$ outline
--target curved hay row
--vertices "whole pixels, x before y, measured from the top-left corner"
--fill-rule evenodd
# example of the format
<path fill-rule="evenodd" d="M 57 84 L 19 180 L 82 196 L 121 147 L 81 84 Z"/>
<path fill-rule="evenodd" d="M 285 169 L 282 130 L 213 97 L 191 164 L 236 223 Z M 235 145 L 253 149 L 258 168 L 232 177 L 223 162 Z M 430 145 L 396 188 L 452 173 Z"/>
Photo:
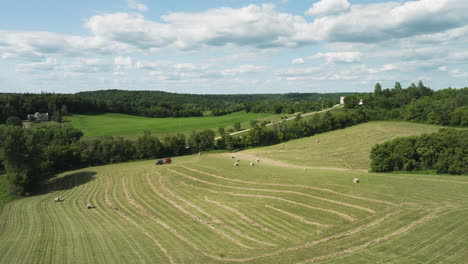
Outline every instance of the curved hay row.
<path fill-rule="evenodd" d="M 266 232 L 270 233 L 279 237 L 286 240 L 288 239 L 287 237 L 279 233 L 274 231 L 269 228 L 262 225 L 251 219 L 247 216 L 234 208 L 228 206 L 216 201 L 210 200 L 209 198 L 205 197 L 206 201 L 216 205 L 229 211 L 238 216 L 247 223 L 252 226 L 258 228 L 263 231 Z"/>
<path fill-rule="evenodd" d="M 161 251 L 165 254 L 168 259 L 170 263 L 175 263 L 172 257 L 168 252 L 156 238 L 155 238 L 143 228 L 123 212 L 113 206 L 112 202 L 109 199 L 109 188 L 111 183 L 109 177 L 107 177 L 106 180 L 105 201 L 108 207 L 115 211 L 118 214 L 127 221 L 133 225 L 138 229 L 146 236 L 156 244 Z"/>
<path fill-rule="evenodd" d="M 147 216 L 147 217 L 161 226 L 167 230 L 176 237 L 190 246 L 196 250 L 201 254 L 208 257 L 221 261 L 223 260 L 223 258 L 213 255 L 209 254 L 205 252 L 197 246 L 197 245 L 181 234 L 174 228 L 169 225 L 160 219 L 149 212 L 143 207 L 133 199 L 128 190 L 126 182 L 126 177 L 123 177 L 124 187 L 124 193 L 127 201 L 135 207 L 142 213 Z"/>
<path fill-rule="evenodd" d="M 342 196 L 355 199 L 379 203 L 395 206 L 396 204 L 386 201 L 370 198 L 353 195 L 341 193 L 328 189 L 321 188 L 304 185 L 286 184 L 261 183 L 255 182 L 232 179 L 213 174 L 198 170 L 183 165 L 179 165 L 179 166 L 191 171 L 195 172 L 220 179 L 226 180 L 234 182 L 250 184 L 269 186 L 291 187 L 295 187 L 322 191 L 332 193 L 336 195 Z"/>
<path fill-rule="evenodd" d="M 257 243 L 269 246 L 277 246 L 277 245 L 258 240 L 242 233 L 242 232 L 224 223 L 224 222 L 217 218 L 213 216 L 199 207 L 188 201 L 182 198 L 176 194 L 174 193 L 164 185 L 163 181 L 163 177 L 159 177 L 159 182 L 161 186 L 161 188 L 175 198 L 187 205 L 193 208 L 197 211 L 201 213 L 211 219 L 215 223 L 219 225 L 237 235 L 245 239 L 253 241 Z"/>
<path fill-rule="evenodd" d="M 235 244 L 241 247 L 248 249 L 253 249 L 253 248 L 244 244 L 238 240 L 234 238 L 225 232 L 217 228 L 210 223 L 191 213 L 177 203 L 158 191 L 156 187 L 153 184 L 148 176 L 146 176 L 147 181 L 150 187 L 153 191 L 155 193 L 164 200 L 180 211 L 182 212 L 194 220 L 194 221 L 199 223 L 205 226 L 216 233 L 229 240 Z"/>
<path fill-rule="evenodd" d="M 299 192 L 295 191 L 284 190 L 266 189 L 251 188 L 243 187 L 230 186 L 230 188 L 246 190 L 265 192 L 282 193 L 293 194 L 306 197 L 315 199 L 320 200 L 331 203 L 364 211 L 374 214 L 375 212 L 374 210 L 364 207 L 347 203 L 342 202 L 325 198 L 312 195 Z M 169 169 L 170 171 L 175 172 L 174 170 Z"/>
<path fill-rule="evenodd" d="M 300 216 L 283 210 L 269 205 L 265 205 L 265 207 L 272 209 L 285 215 L 289 216 L 289 217 L 299 221 L 299 222 L 314 226 L 319 227 L 332 227 L 332 225 L 328 225 L 315 222 L 307 220 Z"/>
<path fill-rule="evenodd" d="M 367 242 L 361 245 L 352 247 L 341 251 L 305 260 L 297 263 L 298 264 L 303 264 L 310 263 L 322 260 L 326 260 L 331 258 L 340 256 L 353 253 L 356 251 L 366 248 L 372 245 L 389 239 L 393 237 L 407 232 L 411 229 L 416 226 L 424 223 L 434 218 L 435 218 L 436 214 L 442 210 L 438 209 L 433 212 L 393 232 Z"/>
<path fill-rule="evenodd" d="M 286 199 L 274 196 L 261 195 L 245 194 L 241 194 L 229 192 L 220 192 L 239 196 L 250 197 L 273 199 L 297 205 L 308 208 L 314 210 L 326 212 L 340 217 L 346 220 L 351 222 L 357 220 L 356 218 L 352 217 L 347 214 L 339 212 L 334 210 L 317 207 L 306 204 L 301 203 Z M 215 186 L 229 188 L 244 190 L 249 190 L 249 188 L 245 188 L 225 185 L 213 183 L 206 181 L 187 175 L 180 172 L 169 169 L 170 171 L 179 175 L 190 179 L 196 181 Z"/>

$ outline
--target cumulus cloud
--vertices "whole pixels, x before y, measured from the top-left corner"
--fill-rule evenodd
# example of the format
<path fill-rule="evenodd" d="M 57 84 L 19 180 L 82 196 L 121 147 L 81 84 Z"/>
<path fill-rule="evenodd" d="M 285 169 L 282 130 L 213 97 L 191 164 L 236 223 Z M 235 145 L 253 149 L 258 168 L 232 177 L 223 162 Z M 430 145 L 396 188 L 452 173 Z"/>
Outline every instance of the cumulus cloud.
<path fill-rule="evenodd" d="M 304 64 L 305 62 L 306 61 L 302 58 L 298 58 L 294 59 L 290 62 L 293 64 Z"/>
<path fill-rule="evenodd" d="M 450 70 L 450 75 L 457 78 L 468 78 L 468 72 L 464 72 L 459 69 L 455 69 L 451 71 Z"/>
<path fill-rule="evenodd" d="M 221 75 L 226 76 L 235 76 L 253 73 L 257 73 L 263 71 L 264 69 L 264 67 L 262 66 L 250 65 L 240 65 L 239 67 L 230 69 L 225 69 L 220 71 Z"/>
<path fill-rule="evenodd" d="M 18 72 L 29 73 L 33 73 L 45 71 L 54 71 L 58 65 L 57 60 L 53 58 L 47 58 L 45 61 L 30 63 L 21 64 L 17 65 L 16 69 Z"/>
<path fill-rule="evenodd" d="M 148 7 L 146 5 L 135 0 L 128 0 L 128 7 L 132 9 L 135 9 L 142 12 L 146 12 L 148 9 Z"/>
<path fill-rule="evenodd" d="M 233 46 L 266 49 L 309 45 L 325 41 L 329 43 L 338 42 L 367 43 L 390 41 L 395 39 L 410 38 L 414 41 L 428 41 L 446 41 L 465 37 L 468 30 L 468 1 L 450 0 L 423 0 L 400 3 L 396 2 L 387 2 L 374 4 L 350 5 L 347 1 L 323 0 L 314 4 L 311 11 L 321 15 L 308 23 L 304 17 L 278 11 L 272 4 L 250 5 L 239 8 L 220 8 L 210 9 L 203 12 L 181 13 L 171 13 L 161 17 L 159 21 L 150 20 L 140 13 L 114 13 L 97 15 L 88 19 L 84 26 L 90 31 L 90 36 L 76 36 L 64 35 L 48 32 L 28 32 L 0 31 L 0 57 L 5 58 L 41 59 L 55 55 L 68 56 L 81 56 L 85 54 L 128 53 L 153 51 L 166 48 L 173 48 L 183 50 L 192 50 L 209 47 Z M 337 12 L 332 10 L 343 10 L 346 6 L 346 12 Z M 341 9 L 331 7 L 341 6 Z"/>
<path fill-rule="evenodd" d="M 328 63 L 332 64 L 337 63 L 350 63 L 359 61 L 363 55 L 359 52 L 355 52 L 349 51 L 351 52 L 326 52 L 324 53 L 320 52 L 309 58 L 314 59 L 323 59 Z"/>
<path fill-rule="evenodd" d="M 318 17 L 334 15 L 347 11 L 351 7 L 350 3 L 346 0 L 321 0 L 315 3 L 314 3 L 312 7 L 308 10 L 306 12 L 307 15 L 310 15 Z"/>

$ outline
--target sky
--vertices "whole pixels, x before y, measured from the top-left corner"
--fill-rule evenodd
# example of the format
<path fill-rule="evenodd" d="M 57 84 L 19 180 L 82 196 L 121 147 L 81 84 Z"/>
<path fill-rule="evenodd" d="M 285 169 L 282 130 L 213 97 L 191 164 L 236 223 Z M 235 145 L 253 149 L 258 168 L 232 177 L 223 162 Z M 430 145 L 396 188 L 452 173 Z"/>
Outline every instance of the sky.
<path fill-rule="evenodd" d="M 195 1 L 127 0 L 2 0 L 0 7 L 0 92 L 38 93 L 43 92 L 67 93 L 111 89 L 134 90 L 157 90 L 171 92 L 201 94 L 277 93 L 300 92 L 371 92 L 376 82 L 380 82 L 384 88 L 392 88 L 397 80 L 405 87 L 420 80 L 426 85 L 436 90 L 450 87 L 459 88 L 468 86 L 468 0 L 373 1 L 369 0 L 199 0 Z"/>

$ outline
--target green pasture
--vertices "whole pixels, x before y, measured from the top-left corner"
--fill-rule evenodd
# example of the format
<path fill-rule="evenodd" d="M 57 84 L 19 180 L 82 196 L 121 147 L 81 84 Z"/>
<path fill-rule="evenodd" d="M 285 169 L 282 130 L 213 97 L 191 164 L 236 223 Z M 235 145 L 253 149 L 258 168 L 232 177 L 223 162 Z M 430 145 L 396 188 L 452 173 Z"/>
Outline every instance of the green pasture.
<path fill-rule="evenodd" d="M 464 176 L 402 174 L 379 174 L 347 169 L 339 159 L 332 159 L 326 163 L 327 169 L 306 167 L 317 163 L 297 158 L 302 154 L 293 150 L 303 145 L 314 146 L 317 137 L 309 137 L 300 144 L 295 141 L 276 146 L 229 154 L 211 154 L 175 157 L 171 165 L 156 166 L 152 160 L 93 167 L 63 173 L 45 183 L 42 192 L 6 204 L 0 214 L 0 263 L 294 263 L 464 263 L 468 257 L 468 221 L 468 178 Z M 438 129 L 432 126 L 375 122 L 321 135 L 319 145 L 340 137 L 332 134 L 339 132 L 355 139 L 364 136 L 370 141 L 377 142 L 393 134 L 415 134 Z M 261 158 L 268 152 L 275 149 L 291 153 L 291 158 L 275 165 L 272 155 L 268 161 Z M 358 144 L 365 139 L 346 141 L 347 148 L 337 148 L 332 152 L 324 152 L 348 157 L 348 148 L 359 148 Z M 362 166 L 367 157 L 350 162 L 351 166 Z M 85 209 L 88 203 L 95 205 L 96 209 Z M 358 185 L 351 182 L 357 177 L 362 181 Z M 63 202 L 52 202 L 55 197 L 63 198 Z M 311 155 L 309 159 L 327 159 Z M 283 166 L 291 160 L 293 166 Z M 240 166 L 233 166 L 238 158 Z M 260 155 L 259 163 L 253 159 Z"/>
<path fill-rule="evenodd" d="M 404 137 L 418 135 L 425 133 L 437 132 L 442 126 L 403 122 L 397 122 L 379 121 L 360 124 L 352 127 L 316 135 L 311 137 L 294 140 L 287 143 L 266 147 L 249 150 L 246 152 L 263 157 L 270 158 L 287 162 L 292 164 L 301 165 L 325 167 L 335 167 L 353 169 L 370 169 L 370 163 L 369 154 L 372 147 L 376 144 L 381 143 L 399 137 Z"/>
<path fill-rule="evenodd" d="M 200 117 L 174 118 L 151 118 L 112 113 L 92 115 L 75 115 L 64 118 L 71 125 L 83 131 L 86 137 L 116 136 L 133 137 L 143 134 L 143 131 L 148 130 L 157 135 L 164 135 L 176 133 L 187 133 L 196 130 L 212 129 L 216 131 L 218 127 L 225 127 L 226 130 L 230 129 L 234 123 L 239 122 L 242 128 L 249 128 L 249 121 L 254 119 L 276 121 L 280 119 L 280 115 L 266 114 L 255 114 L 242 112 L 238 112 L 222 116 L 212 117 L 214 116 Z"/>

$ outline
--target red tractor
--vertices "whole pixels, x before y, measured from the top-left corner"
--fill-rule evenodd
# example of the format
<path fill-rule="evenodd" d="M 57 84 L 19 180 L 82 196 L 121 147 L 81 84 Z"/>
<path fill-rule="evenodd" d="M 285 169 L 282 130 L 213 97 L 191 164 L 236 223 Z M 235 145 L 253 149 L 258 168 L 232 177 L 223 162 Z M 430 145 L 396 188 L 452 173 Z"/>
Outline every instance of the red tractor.
<path fill-rule="evenodd" d="M 164 158 L 164 163 L 167 164 L 171 164 L 171 159 L 170 158 L 166 158 L 165 160 Z"/>

